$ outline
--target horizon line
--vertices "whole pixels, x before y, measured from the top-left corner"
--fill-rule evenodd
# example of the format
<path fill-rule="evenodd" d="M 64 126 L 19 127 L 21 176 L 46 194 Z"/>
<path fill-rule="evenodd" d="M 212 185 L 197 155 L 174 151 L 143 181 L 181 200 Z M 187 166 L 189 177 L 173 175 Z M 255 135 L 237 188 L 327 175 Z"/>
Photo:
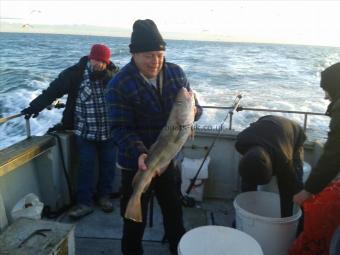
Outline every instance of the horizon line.
<path fill-rule="evenodd" d="M 2 22 L 0 20 L 0 24 L 9 26 L 4 28 L 0 26 L 0 33 L 44 34 L 66 35 L 95 36 L 125 38 L 130 38 L 131 31 L 128 29 L 120 27 L 106 27 L 84 24 L 62 25 L 29 24 Z M 163 33 L 165 40 L 184 41 L 216 42 L 219 43 L 245 43 L 264 44 L 285 45 L 308 46 L 323 47 L 340 48 L 340 45 L 328 44 L 303 42 L 285 41 L 274 40 L 258 38 L 253 40 L 250 38 L 242 39 L 235 36 L 221 35 L 204 35 L 197 33 L 186 33 L 164 32 Z M 75 32 L 71 31 L 64 31 L 74 27 L 101 28 L 102 32 L 92 31 L 88 32 L 84 31 L 79 31 Z M 37 30 L 33 32 L 34 26 L 37 26 Z M 25 25 L 29 25 L 32 27 L 22 27 Z M 21 25 L 19 27 L 11 27 L 11 26 Z M 54 28 L 54 31 L 48 31 Z M 26 31 L 22 29 L 27 29 Z M 108 33 L 112 32 L 112 34 Z"/>

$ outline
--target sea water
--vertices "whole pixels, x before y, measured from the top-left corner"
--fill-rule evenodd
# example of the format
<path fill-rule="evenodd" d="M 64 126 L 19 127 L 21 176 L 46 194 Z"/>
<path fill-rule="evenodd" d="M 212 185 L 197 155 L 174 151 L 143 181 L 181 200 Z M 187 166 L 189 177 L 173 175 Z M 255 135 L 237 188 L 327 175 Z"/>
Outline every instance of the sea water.
<path fill-rule="evenodd" d="M 340 48 L 313 46 L 242 43 L 166 40 L 167 44 L 166 55 L 166 60 L 180 65 L 186 74 L 191 86 L 197 94 L 200 104 L 207 106 L 231 106 L 237 94 L 242 93 L 241 106 L 246 107 L 317 112 L 324 113 L 328 104 L 320 87 L 320 71 L 340 60 Z M 0 117 L 5 117 L 19 113 L 55 79 L 62 70 L 78 62 L 81 57 L 88 54 L 92 44 L 101 43 L 108 45 L 112 52 L 112 61 L 122 68 L 131 58 L 128 47 L 130 38 L 66 35 L 15 33 L 0 33 Z M 20 117 L 0 125 L 0 148 L 4 148 L 26 137 L 24 117 Z M 41 112 L 37 118 L 30 120 L 32 135 L 43 135 L 47 129 L 60 121 L 62 110 L 53 109 Z M 308 117 L 307 135 L 311 139 L 324 139 L 327 134 L 329 118 L 324 116 Z M 222 120 L 227 116 L 228 110 L 207 109 L 196 127 L 208 129 L 220 128 Z M 261 115 L 270 113 L 249 111 L 235 113 L 233 117 L 233 129 L 240 130 L 246 127 Z M 303 115 L 291 114 L 279 114 L 295 120 L 303 125 Z"/>

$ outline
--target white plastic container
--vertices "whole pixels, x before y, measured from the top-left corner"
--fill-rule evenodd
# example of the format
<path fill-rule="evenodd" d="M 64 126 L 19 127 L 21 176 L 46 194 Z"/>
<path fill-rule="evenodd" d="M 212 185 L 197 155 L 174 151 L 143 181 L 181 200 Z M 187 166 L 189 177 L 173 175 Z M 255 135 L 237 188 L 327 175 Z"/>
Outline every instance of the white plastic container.
<path fill-rule="evenodd" d="M 255 239 L 245 233 L 235 229 L 227 227 L 221 226 L 204 226 L 202 227 L 195 228 L 185 233 L 181 239 L 178 245 L 178 254 L 181 255 L 251 255 L 263 255 L 262 249 Z"/>
<path fill-rule="evenodd" d="M 236 216 L 236 228 L 252 236 L 260 245 L 263 251 L 264 255 L 287 255 L 290 246 L 296 237 L 296 233 L 298 224 L 298 221 L 302 214 L 300 208 L 295 207 L 293 216 L 290 217 L 280 218 L 280 199 L 278 194 L 269 192 L 255 191 L 251 192 L 240 193 L 234 200 L 234 204 Z"/>
<path fill-rule="evenodd" d="M 279 193 L 278 187 L 277 180 L 276 176 L 273 176 L 270 181 L 270 182 L 264 185 L 258 185 L 258 186 L 257 190 L 261 191 L 265 191 L 270 192 Z M 311 167 L 310 164 L 304 161 L 303 164 L 303 183 L 305 183 L 311 171 Z"/>
<path fill-rule="evenodd" d="M 181 171 L 182 183 L 181 188 L 182 194 L 185 194 L 187 190 L 191 183 L 191 181 L 195 176 L 198 170 L 201 165 L 204 158 L 194 159 L 184 157 L 181 166 Z M 189 196 L 193 198 L 197 201 L 201 201 L 203 200 L 203 196 L 205 183 L 208 177 L 208 166 L 210 161 L 210 157 L 208 156 L 202 167 L 193 187 L 189 195 Z"/>
<path fill-rule="evenodd" d="M 311 165 L 308 163 L 304 161 L 303 162 L 303 183 L 305 183 L 309 176 L 311 171 Z"/>

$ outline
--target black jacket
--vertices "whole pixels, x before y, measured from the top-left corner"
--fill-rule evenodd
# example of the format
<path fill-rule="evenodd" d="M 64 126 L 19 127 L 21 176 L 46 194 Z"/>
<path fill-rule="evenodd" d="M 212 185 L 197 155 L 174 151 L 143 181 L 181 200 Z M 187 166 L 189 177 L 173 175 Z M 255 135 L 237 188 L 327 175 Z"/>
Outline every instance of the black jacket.
<path fill-rule="evenodd" d="M 58 78 L 51 82 L 48 88 L 42 92 L 43 93 L 33 100 L 30 104 L 34 111 L 39 112 L 49 105 L 55 100 L 61 97 L 66 94 L 68 95 L 65 109 L 63 115 L 61 123 L 63 129 L 67 129 L 72 130 L 74 127 L 74 118 L 75 104 L 81 82 L 83 81 L 83 76 L 88 60 L 88 56 L 85 56 L 80 59 L 78 63 L 66 69 L 59 74 Z M 110 63 L 107 68 L 107 72 L 103 80 L 104 84 L 107 84 L 110 79 L 118 72 L 119 68 L 111 62 Z"/>
<path fill-rule="evenodd" d="M 235 146 L 239 153 L 244 154 L 250 148 L 254 146 L 262 146 L 269 154 L 272 162 L 273 170 L 273 174 L 277 176 L 278 187 L 279 189 L 281 201 L 281 210 L 283 215 L 288 215 L 292 207 L 292 199 L 293 195 L 302 189 L 302 183 L 299 179 L 298 175 L 302 175 L 302 158 L 300 157 L 303 144 L 306 139 L 306 137 L 302 127 L 295 122 L 286 118 L 278 116 L 269 115 L 260 118 L 259 120 L 253 123 L 247 128 L 238 134 Z"/>
<path fill-rule="evenodd" d="M 324 151 L 316 165 L 312 170 L 310 175 L 306 182 L 305 187 L 306 190 L 314 194 L 318 193 L 332 181 L 340 171 L 340 63 L 337 63 L 324 70 L 321 74 L 321 87 L 328 92 L 331 98 L 331 103 L 328 107 L 326 114 L 330 115 L 331 119 L 329 129 L 328 137 L 324 147 Z"/>

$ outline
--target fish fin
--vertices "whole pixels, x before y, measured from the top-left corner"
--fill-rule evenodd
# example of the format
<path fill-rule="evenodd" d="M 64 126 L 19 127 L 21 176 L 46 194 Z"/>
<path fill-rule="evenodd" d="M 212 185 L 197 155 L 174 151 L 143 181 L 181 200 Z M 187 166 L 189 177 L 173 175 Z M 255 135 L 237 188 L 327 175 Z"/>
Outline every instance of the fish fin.
<path fill-rule="evenodd" d="M 124 217 L 127 219 L 129 219 L 136 222 L 142 222 L 142 214 L 141 201 L 141 197 L 136 195 L 132 195 L 129 200 L 125 211 Z"/>
<path fill-rule="evenodd" d="M 152 144 L 149 150 L 149 154 L 148 152 L 149 156 L 153 151 L 153 149 L 154 151 L 157 143 L 158 142 L 156 142 Z"/>
<path fill-rule="evenodd" d="M 169 163 L 165 165 L 167 166 L 163 166 L 162 168 L 162 166 L 158 168 L 156 172 L 158 176 L 159 176 L 164 173 L 167 168 L 169 164 Z"/>
<path fill-rule="evenodd" d="M 193 141 L 195 135 L 195 131 L 194 126 L 191 126 L 191 132 L 190 137 Z"/>
<path fill-rule="evenodd" d="M 134 175 L 132 182 L 132 186 L 135 190 L 137 184 L 141 181 L 142 177 L 142 174 L 140 170 Z"/>
<path fill-rule="evenodd" d="M 181 140 L 183 136 L 187 136 L 187 127 L 180 127 L 176 137 L 174 141 L 174 143 L 180 142 L 178 141 Z"/>
<path fill-rule="evenodd" d="M 161 171 L 160 167 L 156 167 L 158 168 L 155 170 L 155 176 L 160 176 L 161 175 Z"/>
<path fill-rule="evenodd" d="M 147 193 L 146 192 L 148 189 L 150 185 L 149 183 L 148 185 L 146 185 L 143 191 L 143 193 Z"/>

